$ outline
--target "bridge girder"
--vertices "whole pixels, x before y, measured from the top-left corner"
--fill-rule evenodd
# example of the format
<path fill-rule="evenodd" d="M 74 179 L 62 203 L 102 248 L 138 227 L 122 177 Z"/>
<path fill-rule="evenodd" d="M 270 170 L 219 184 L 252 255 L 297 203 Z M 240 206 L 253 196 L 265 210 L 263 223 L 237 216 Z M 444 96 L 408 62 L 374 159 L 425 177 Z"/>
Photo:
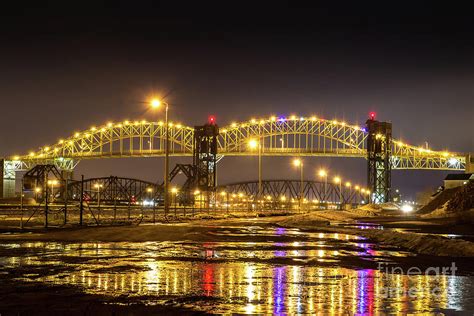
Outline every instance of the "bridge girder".
<path fill-rule="evenodd" d="M 311 203 L 315 202 L 320 203 L 359 203 L 363 201 L 367 202 L 369 197 L 359 189 L 345 187 L 329 182 L 327 183 L 320 181 L 303 180 L 303 197 L 307 203 Z M 262 180 L 262 198 L 266 199 L 270 197 L 269 201 L 274 201 L 282 202 L 282 198 L 284 197 L 283 201 L 289 203 L 298 201 L 301 183 L 300 180 Z M 258 181 L 245 181 L 217 186 L 217 193 L 222 192 L 227 192 L 225 194 L 236 195 L 233 197 L 238 199 L 241 193 L 244 197 L 253 201 L 258 192 Z"/>
<path fill-rule="evenodd" d="M 367 132 L 365 128 L 334 120 L 327 120 L 315 117 L 295 117 L 284 118 L 271 117 L 263 120 L 252 120 L 241 123 L 235 123 L 222 127 L 217 139 L 218 153 L 223 156 L 240 156 L 257 155 L 257 152 L 251 150 L 247 144 L 250 139 L 257 138 L 262 141 L 262 156 L 310 156 L 367 158 Z M 76 133 L 69 137 L 58 141 L 55 145 L 41 147 L 38 151 L 21 156 L 12 156 L 5 159 L 4 176 L 12 171 L 27 170 L 37 164 L 53 163 L 65 168 L 72 168 L 82 159 L 124 158 L 131 157 L 155 157 L 164 156 L 165 130 L 163 122 L 134 121 L 134 122 L 125 121 L 120 123 L 109 123 L 100 127 L 93 127 L 88 130 Z M 467 155 L 442 151 L 435 151 L 406 144 L 395 139 L 392 143 L 392 169 L 464 170 Z M 170 122 L 170 156 L 193 156 L 193 148 L 194 128 Z"/>
<path fill-rule="evenodd" d="M 130 178 L 111 176 L 109 177 L 105 177 L 85 179 L 84 182 L 84 192 L 85 198 L 96 201 L 100 194 L 100 200 L 106 202 L 122 201 L 125 202 L 130 203 L 132 199 L 139 201 L 145 199 L 163 199 L 163 185 L 141 180 Z M 79 200 L 81 193 L 81 181 L 73 181 L 68 184 L 68 200 Z M 96 184 L 100 184 L 101 188 L 99 189 L 95 188 Z"/>

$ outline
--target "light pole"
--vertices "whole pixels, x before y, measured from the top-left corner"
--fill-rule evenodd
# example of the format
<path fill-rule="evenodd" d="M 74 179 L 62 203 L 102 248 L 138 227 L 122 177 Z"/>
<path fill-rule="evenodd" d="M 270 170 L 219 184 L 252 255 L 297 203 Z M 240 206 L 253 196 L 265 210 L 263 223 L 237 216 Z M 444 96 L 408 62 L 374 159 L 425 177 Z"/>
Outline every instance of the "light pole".
<path fill-rule="evenodd" d="M 97 189 L 97 194 L 98 208 L 98 212 L 97 216 L 98 214 L 97 221 L 101 220 L 100 219 L 100 189 L 104 186 L 100 183 L 95 183 L 93 187 Z"/>
<path fill-rule="evenodd" d="M 350 182 L 346 182 L 345 184 L 346 188 L 350 189 L 349 190 L 349 195 L 348 200 L 349 204 L 351 202 L 352 190 L 352 186 Z"/>
<path fill-rule="evenodd" d="M 299 202 L 299 206 L 300 212 L 302 212 L 302 208 L 303 192 L 303 181 L 304 183 L 303 176 L 303 169 L 304 165 L 302 160 L 300 159 L 294 159 L 293 162 L 294 166 L 300 168 L 300 187 Z"/>
<path fill-rule="evenodd" d="M 175 219 L 177 215 L 177 204 L 176 202 L 178 190 L 176 187 L 174 187 L 171 189 L 172 195 L 173 193 L 173 199 L 174 207 Z"/>
<path fill-rule="evenodd" d="M 222 204 L 224 204 L 224 199 L 227 197 L 226 201 L 227 199 L 228 199 L 228 193 L 225 192 L 227 191 L 221 191 L 220 194 L 222 198 Z M 226 210 L 228 214 L 228 201 L 227 201 L 226 202 Z"/>
<path fill-rule="evenodd" d="M 149 194 L 149 198 L 151 199 L 153 210 L 153 223 L 155 223 L 155 200 L 152 194 L 153 190 L 150 186 L 148 189 L 147 187 L 147 193 Z"/>
<path fill-rule="evenodd" d="M 258 191 L 256 197 L 257 200 L 261 195 L 262 193 L 262 148 L 261 141 L 259 140 L 254 139 L 250 139 L 248 143 L 249 148 L 255 150 L 253 149 L 258 149 Z"/>
<path fill-rule="evenodd" d="M 194 205 L 196 204 L 195 202 L 196 198 L 197 198 L 199 202 L 198 207 L 199 207 L 199 211 L 201 211 L 201 201 L 199 200 L 200 194 L 201 194 L 199 189 L 196 189 L 194 192 L 194 197 L 193 212 L 193 217 L 194 215 Z"/>
<path fill-rule="evenodd" d="M 357 185 L 354 187 L 356 192 L 355 195 L 355 202 L 358 203 L 357 200 L 358 192 L 360 191 L 360 187 L 361 186 Z"/>
<path fill-rule="evenodd" d="M 48 183 L 51 187 L 51 202 L 55 201 L 54 200 L 54 186 L 58 184 L 58 181 L 56 180 L 48 180 Z"/>
<path fill-rule="evenodd" d="M 322 169 L 320 169 L 318 173 L 318 174 L 320 177 L 325 179 L 324 186 L 324 193 L 323 200 L 326 201 L 327 199 L 327 184 L 328 174 L 326 170 Z"/>
<path fill-rule="evenodd" d="M 342 207 L 342 181 L 340 177 L 338 176 L 337 175 L 334 179 L 334 182 L 337 184 L 339 184 L 339 192 L 340 204 Z"/>
<path fill-rule="evenodd" d="M 38 195 L 41 191 L 41 188 L 40 187 L 36 187 L 35 190 L 35 201 L 38 202 Z"/>
<path fill-rule="evenodd" d="M 163 104 L 165 107 L 165 153 L 164 176 L 164 214 L 166 218 L 169 210 L 169 198 L 168 194 L 169 180 L 169 131 L 168 116 L 168 112 L 169 106 L 167 102 L 158 100 L 159 99 L 153 99 L 151 102 L 151 107 L 155 109 L 159 108 Z"/>

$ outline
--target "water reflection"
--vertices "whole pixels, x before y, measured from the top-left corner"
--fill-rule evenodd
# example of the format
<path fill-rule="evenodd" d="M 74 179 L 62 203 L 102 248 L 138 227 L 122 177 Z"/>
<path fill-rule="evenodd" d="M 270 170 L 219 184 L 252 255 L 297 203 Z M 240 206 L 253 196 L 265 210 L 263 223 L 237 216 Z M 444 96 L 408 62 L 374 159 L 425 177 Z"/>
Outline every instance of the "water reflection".
<path fill-rule="evenodd" d="M 369 257 L 379 255 L 382 251 L 372 249 L 372 245 L 357 237 L 341 234 L 316 233 L 306 235 L 299 241 L 189 243 L 84 243 L 80 244 L 42 243 L 17 243 L 0 245 L 3 268 L 27 269 L 21 279 L 29 280 L 27 273 L 29 268 L 45 266 L 46 271 L 59 266 L 67 269 L 47 274 L 37 273 L 34 280 L 49 283 L 74 285 L 82 288 L 88 293 L 115 295 L 143 295 L 150 304 L 164 303 L 172 297 L 189 297 L 187 304 L 201 311 L 207 303 L 213 305 L 209 312 L 224 313 L 230 310 L 237 313 L 290 314 L 370 314 L 443 311 L 447 310 L 474 309 L 472 277 L 428 276 L 408 276 L 384 273 L 371 269 L 356 270 L 337 266 L 319 265 L 318 260 L 342 260 L 351 253 Z M 305 265 L 283 264 L 269 260 L 257 262 L 252 258 L 289 259 L 311 258 L 317 260 Z M 264 230 L 261 235 L 276 236 L 286 236 L 289 230 L 277 229 L 273 231 Z M 416 299 L 409 297 L 407 292 L 416 289 Z M 205 301 L 214 296 L 220 300 Z M 16 254 L 12 251 L 24 251 Z M 346 250 L 357 247 L 354 251 Z"/>

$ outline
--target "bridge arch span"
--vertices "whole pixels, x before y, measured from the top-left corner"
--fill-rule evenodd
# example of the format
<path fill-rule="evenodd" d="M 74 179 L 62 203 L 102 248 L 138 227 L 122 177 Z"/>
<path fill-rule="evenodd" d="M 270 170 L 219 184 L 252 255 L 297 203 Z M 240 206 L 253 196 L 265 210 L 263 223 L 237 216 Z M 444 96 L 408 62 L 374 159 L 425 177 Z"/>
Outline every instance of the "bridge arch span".
<path fill-rule="evenodd" d="M 247 146 L 250 139 L 254 139 L 262 143 L 262 156 L 292 156 L 296 155 L 307 156 L 354 157 L 367 158 L 367 140 L 368 134 L 364 127 L 336 120 L 327 120 L 316 116 L 306 117 L 295 116 L 283 117 L 272 116 L 265 119 L 254 119 L 221 127 L 217 142 L 219 154 L 225 156 L 240 156 L 257 155 L 258 151 Z M 163 156 L 166 131 L 163 121 L 153 122 L 142 120 L 140 121 L 126 121 L 118 123 L 109 123 L 80 132 L 75 133 L 69 137 L 58 141 L 54 144 L 42 146 L 39 150 L 23 155 L 11 156 L 5 159 L 5 170 L 26 170 L 37 164 L 53 163 L 64 169 L 73 168 L 76 162 L 85 159 L 119 158 L 130 157 L 150 157 Z M 447 170 L 465 170 L 466 154 L 434 150 L 409 145 L 400 140 L 395 140 L 391 143 L 392 169 L 424 169 Z M 169 123 L 170 156 L 191 156 L 193 152 L 194 128 L 177 123 Z"/>

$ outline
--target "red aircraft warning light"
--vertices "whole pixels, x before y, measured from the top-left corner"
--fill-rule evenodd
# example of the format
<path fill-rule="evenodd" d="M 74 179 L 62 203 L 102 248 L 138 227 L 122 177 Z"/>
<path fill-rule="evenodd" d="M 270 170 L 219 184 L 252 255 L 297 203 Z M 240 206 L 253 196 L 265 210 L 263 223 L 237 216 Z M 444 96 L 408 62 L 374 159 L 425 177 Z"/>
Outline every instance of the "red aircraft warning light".
<path fill-rule="evenodd" d="M 376 113 L 374 112 L 370 112 L 369 114 L 370 120 L 375 120 L 376 116 Z"/>
<path fill-rule="evenodd" d="M 214 125 L 216 122 L 215 116 L 213 115 L 209 115 L 208 118 L 208 122 L 210 125 Z"/>

